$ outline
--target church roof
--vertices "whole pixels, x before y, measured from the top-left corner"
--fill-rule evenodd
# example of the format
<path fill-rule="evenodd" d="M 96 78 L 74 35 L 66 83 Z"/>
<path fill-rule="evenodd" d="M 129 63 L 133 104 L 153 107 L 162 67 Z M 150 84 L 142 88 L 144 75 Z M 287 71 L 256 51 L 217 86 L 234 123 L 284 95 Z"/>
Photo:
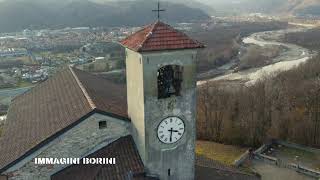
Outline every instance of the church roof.
<path fill-rule="evenodd" d="M 66 131 L 94 113 L 101 113 L 121 119 L 128 120 L 127 112 L 126 91 L 124 86 L 117 85 L 97 76 L 75 69 L 69 67 L 58 73 L 53 77 L 33 88 L 29 91 L 15 98 L 12 103 L 9 109 L 3 135 L 0 139 L 0 172 L 9 167 L 30 154 L 50 141 L 65 131 Z"/>
<path fill-rule="evenodd" d="M 107 179 L 122 180 L 129 179 L 128 175 L 131 170 L 133 176 L 133 180 L 155 180 L 158 178 L 151 178 L 145 177 L 144 166 L 142 162 L 133 140 L 131 136 L 120 138 L 120 139 L 88 156 L 88 158 L 93 158 L 100 157 L 104 158 L 115 157 L 117 165 L 116 166 L 108 165 L 73 165 L 55 174 L 51 178 L 51 180 L 68 180 L 72 179 L 83 180 L 94 180 Z M 224 165 L 218 162 L 207 158 L 202 156 L 196 155 L 196 164 L 195 175 L 197 180 L 205 180 L 212 179 L 213 176 L 215 179 L 232 180 L 259 180 L 260 178 L 254 175 L 245 173 L 235 168 Z"/>
<path fill-rule="evenodd" d="M 133 179 L 146 180 L 151 178 L 144 177 L 144 166 L 142 161 L 137 150 L 133 139 L 130 135 L 122 138 L 95 152 L 86 158 L 116 158 L 116 165 L 82 165 L 84 164 L 77 165 L 73 165 L 55 174 L 51 178 L 51 180 L 68 180 L 72 179 L 83 180 L 91 180 L 106 179 L 121 180 L 128 179 L 129 173 L 132 173 Z"/>
<path fill-rule="evenodd" d="M 187 49 L 204 48 L 204 45 L 195 40 L 192 39 L 182 32 L 175 29 L 167 24 L 160 21 L 158 21 L 145 27 L 139 31 L 128 37 L 120 42 L 124 46 L 134 51 L 141 52 L 155 51 L 164 50 L 172 50 Z"/>

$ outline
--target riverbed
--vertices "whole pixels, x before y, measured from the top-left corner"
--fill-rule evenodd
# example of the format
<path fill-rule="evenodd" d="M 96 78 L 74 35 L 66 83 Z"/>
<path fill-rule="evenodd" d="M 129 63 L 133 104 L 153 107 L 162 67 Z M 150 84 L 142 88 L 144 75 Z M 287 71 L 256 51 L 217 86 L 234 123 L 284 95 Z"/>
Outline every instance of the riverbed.
<path fill-rule="evenodd" d="M 260 46 L 283 46 L 286 50 L 284 51 L 278 56 L 272 60 L 272 64 L 257 68 L 253 68 L 237 72 L 233 72 L 231 68 L 224 74 L 207 80 L 199 81 L 197 85 L 201 85 L 209 81 L 235 81 L 244 82 L 248 86 L 252 85 L 259 80 L 265 77 L 272 77 L 276 76 L 279 72 L 286 71 L 296 67 L 307 61 L 314 56 L 311 51 L 298 45 L 286 43 L 282 43 L 277 41 L 280 37 L 287 33 L 293 32 L 297 32 L 306 31 L 312 27 L 297 27 L 295 28 L 287 29 L 283 30 L 271 31 L 255 33 L 247 37 L 242 40 L 244 48 L 248 45 L 252 44 Z"/>

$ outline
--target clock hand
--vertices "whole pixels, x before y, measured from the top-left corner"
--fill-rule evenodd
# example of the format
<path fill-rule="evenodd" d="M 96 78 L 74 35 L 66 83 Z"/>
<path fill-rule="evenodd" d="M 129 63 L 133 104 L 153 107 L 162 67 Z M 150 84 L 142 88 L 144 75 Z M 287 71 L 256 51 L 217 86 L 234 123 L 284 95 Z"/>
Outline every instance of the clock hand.
<path fill-rule="evenodd" d="M 171 130 L 167 130 L 170 132 L 170 142 L 172 142 L 172 140 L 173 128 L 169 129 Z"/>

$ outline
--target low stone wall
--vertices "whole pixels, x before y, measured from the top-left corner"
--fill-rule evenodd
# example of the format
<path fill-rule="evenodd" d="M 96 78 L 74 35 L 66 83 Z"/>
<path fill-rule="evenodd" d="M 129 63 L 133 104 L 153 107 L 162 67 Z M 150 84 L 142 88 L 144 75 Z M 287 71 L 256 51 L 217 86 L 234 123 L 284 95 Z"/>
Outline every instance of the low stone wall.
<path fill-rule="evenodd" d="M 268 149 L 271 145 L 272 144 L 265 144 L 263 145 L 253 153 L 256 154 L 254 155 L 261 154 Z"/>
<path fill-rule="evenodd" d="M 269 148 L 270 148 L 271 145 L 276 144 L 295 149 L 297 149 L 309 152 L 320 154 L 320 150 L 318 149 L 308 147 L 292 143 L 286 142 L 279 140 L 274 140 L 273 142 L 266 144 L 265 144 L 258 149 L 254 152 L 255 156 L 256 159 L 263 160 L 264 162 L 272 164 L 277 166 L 286 168 L 291 169 L 305 175 L 317 178 L 320 178 L 320 172 L 313 169 L 312 169 L 302 166 L 293 163 L 287 164 L 283 163 L 280 159 L 262 154 L 264 152 Z"/>
<path fill-rule="evenodd" d="M 315 153 L 320 154 L 320 149 L 317 149 L 301 145 L 300 145 L 293 143 L 283 141 L 279 140 L 274 140 L 274 143 L 277 144 L 287 147 L 296 149 L 305 151 Z"/>
<path fill-rule="evenodd" d="M 241 155 L 238 159 L 234 161 L 233 165 L 236 167 L 238 167 L 245 162 L 245 161 L 249 159 L 250 153 L 248 149 L 244 154 Z"/>
<path fill-rule="evenodd" d="M 249 159 L 250 155 L 250 153 L 248 149 L 244 154 L 241 155 L 238 159 L 234 161 L 233 165 L 236 167 L 238 167 L 242 164 L 247 160 Z M 260 155 L 270 147 L 270 146 L 274 143 L 271 142 L 267 143 L 261 146 L 260 148 L 253 152 L 254 156 Z M 271 156 L 270 158 L 272 158 Z"/>
<path fill-rule="evenodd" d="M 269 156 L 261 154 L 255 154 L 255 158 L 261 160 L 262 160 L 267 163 L 274 164 L 272 165 L 277 165 L 279 160 L 276 158 Z"/>
<path fill-rule="evenodd" d="M 297 172 L 307 175 L 312 176 L 310 177 L 320 178 L 320 172 L 318 171 L 316 171 L 312 169 L 306 168 L 308 167 L 298 166 L 297 164 Z"/>
<path fill-rule="evenodd" d="M 302 166 L 292 163 L 288 164 L 285 164 L 285 168 L 288 168 L 296 171 L 302 174 L 316 178 L 320 178 L 320 172 L 318 171 L 316 171 L 312 169 Z"/>
<path fill-rule="evenodd" d="M 298 169 L 298 165 L 293 163 L 290 163 L 285 166 L 290 169 L 297 170 Z"/>

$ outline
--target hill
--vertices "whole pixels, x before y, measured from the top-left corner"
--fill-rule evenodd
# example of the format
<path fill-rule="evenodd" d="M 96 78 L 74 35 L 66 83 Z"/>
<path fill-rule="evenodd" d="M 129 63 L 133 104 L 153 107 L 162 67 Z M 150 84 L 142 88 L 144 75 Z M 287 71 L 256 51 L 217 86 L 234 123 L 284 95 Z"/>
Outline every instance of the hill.
<path fill-rule="evenodd" d="M 231 1 L 209 0 L 196 0 L 209 6 L 214 7 L 217 11 L 231 14 L 238 13 L 253 13 L 260 12 L 258 13 L 277 14 L 288 15 L 309 16 L 320 16 L 320 0 L 263 0 L 259 1 L 255 0 L 243 0 Z"/>
<path fill-rule="evenodd" d="M 269 7 L 269 11 L 275 13 L 285 14 L 303 16 L 319 16 L 320 14 L 320 1 L 316 0 L 283 0 L 278 2 L 277 6 L 273 7 Z"/>
<path fill-rule="evenodd" d="M 320 16 L 320 1 L 316 0 L 290 0 L 288 1 L 292 1 L 297 4 L 296 5 L 293 9 L 293 13 L 300 16 Z"/>
<path fill-rule="evenodd" d="M 139 26 L 153 22 L 156 18 L 156 14 L 150 11 L 156 7 L 155 2 L 142 0 L 134 1 L 124 1 L 101 3 L 85 0 L 70 1 L 72 0 L 63 1 L 43 0 L 44 1 L 36 0 L 7 0 L 0 3 L 0 32 L 5 32 L 20 31 L 27 28 L 35 29 L 40 28 L 51 28 L 71 26 L 71 27 L 84 26 Z M 168 2 L 165 3 L 167 11 L 163 16 L 163 20 L 171 22 L 188 22 L 196 20 L 202 20 L 210 18 L 204 11 L 181 4 Z"/>

